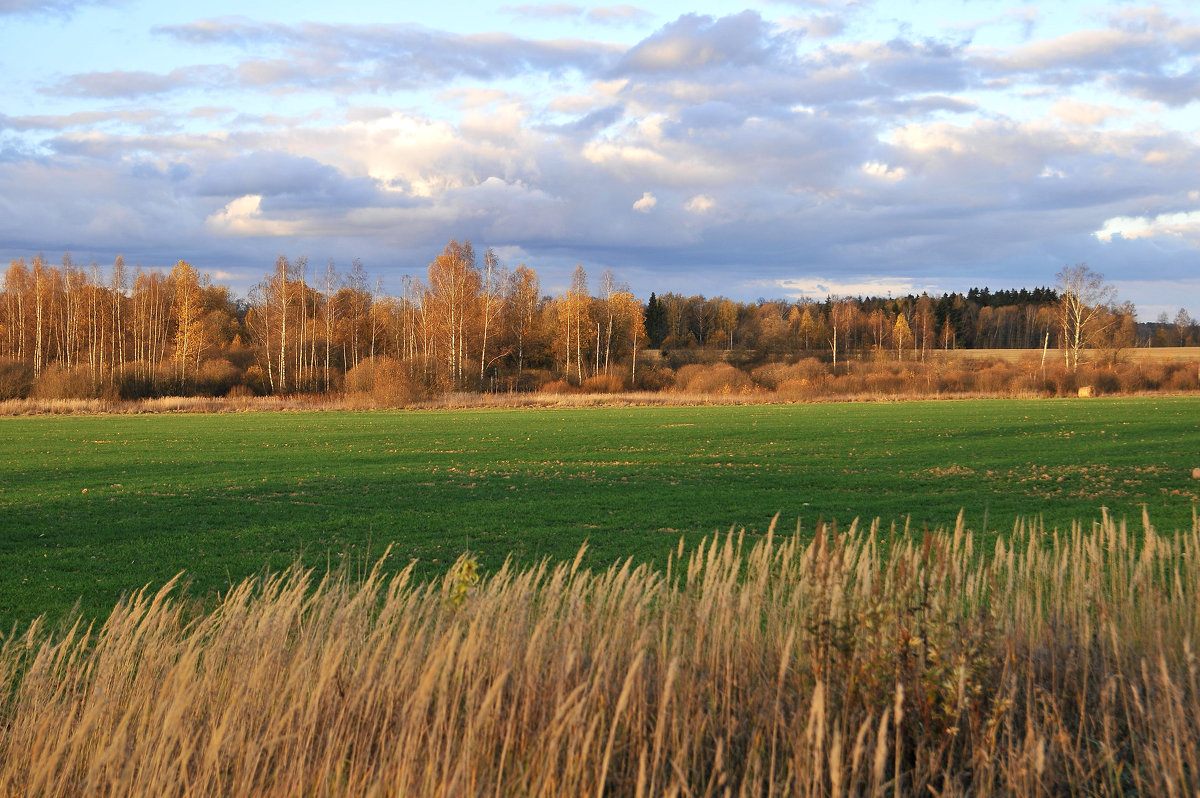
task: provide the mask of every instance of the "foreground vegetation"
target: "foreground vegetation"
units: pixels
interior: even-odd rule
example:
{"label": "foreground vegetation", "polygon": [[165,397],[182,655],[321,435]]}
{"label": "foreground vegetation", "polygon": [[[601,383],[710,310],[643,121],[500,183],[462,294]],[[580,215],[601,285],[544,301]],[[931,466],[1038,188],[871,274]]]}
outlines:
{"label": "foreground vegetation", "polygon": [[1035,524],[987,544],[963,526],[922,536],[856,526],[841,534],[821,525],[812,539],[723,535],[671,557],[661,569],[624,563],[596,572],[569,562],[500,570],[481,579],[465,557],[439,583],[415,583],[411,566],[389,578],[384,560],[360,580],[343,571],[322,578],[303,567],[238,583],[208,612],[181,596],[174,584],[123,600],[102,626],[37,627],[0,645],[0,794],[73,795],[850,795],[1184,795],[1200,788],[1200,675],[1191,642],[1200,638],[1200,524],[1181,534],[1159,535],[1147,522],[1137,535],[1106,516],[1093,530],[1051,534]]}
{"label": "foreground vegetation", "polygon": [[496,571],[510,554],[525,566],[546,557],[569,561],[584,541],[590,542],[588,566],[599,567],[627,556],[661,565],[681,534],[691,542],[715,531],[714,518],[762,536],[775,513],[800,522],[807,535],[821,519],[846,525],[858,515],[921,530],[950,525],[964,507],[969,525],[982,533],[1006,532],[1025,516],[1040,517],[1049,529],[1100,518],[1103,506],[1116,518],[1140,518],[1144,507],[1165,530],[1190,528],[1200,486],[1191,476],[1200,448],[1200,398],[1173,398],[681,407],[627,407],[445,410],[434,412],[312,412],[64,416],[4,418],[0,447],[0,630],[47,612],[61,618],[79,599],[88,617],[103,617],[123,592],[188,571],[197,596],[223,591],[265,567],[280,571],[301,555],[310,567],[376,556],[390,543],[400,565],[417,558],[420,579],[440,576],[459,553],[472,549],[486,569]]}

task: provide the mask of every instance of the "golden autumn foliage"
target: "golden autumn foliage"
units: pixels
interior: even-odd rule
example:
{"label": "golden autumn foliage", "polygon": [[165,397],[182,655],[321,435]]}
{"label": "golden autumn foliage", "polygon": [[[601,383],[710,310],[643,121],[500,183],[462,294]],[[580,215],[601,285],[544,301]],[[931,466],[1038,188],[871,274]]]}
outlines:
{"label": "golden autumn foliage", "polygon": [[[1063,271],[1061,293],[1048,289],[889,298],[830,297],[826,302],[763,300],[754,303],[667,293],[643,303],[607,269],[593,290],[583,266],[576,267],[569,288],[554,297],[544,297],[537,274],[523,263],[511,269],[489,248],[480,260],[471,242],[451,240],[420,278],[404,277],[400,296],[389,296],[358,260],[343,274],[332,262],[320,269],[282,255],[243,301],[181,259],[169,272],[127,266],[119,255],[106,274],[97,263],[83,269],[67,255],[59,267],[39,257],[10,263],[0,291],[0,362],[0,397],[135,400],[172,395],[270,394],[279,396],[340,393],[359,364],[382,357],[397,362],[407,387],[374,400],[388,405],[442,394],[526,392],[552,383],[554,390],[674,389],[697,394],[749,396],[787,384],[781,399],[867,394],[939,395],[950,393],[1065,395],[1088,382],[1099,393],[1135,390],[1188,390],[1192,381],[1182,373],[1157,378],[1130,365],[1130,355],[1153,343],[1183,345],[1200,342],[1200,327],[1184,310],[1171,322],[1137,325],[1132,305],[1116,305],[1103,283],[1068,277],[1095,277],[1082,266]],[[980,349],[1037,351],[1039,375],[996,368],[986,375],[956,374],[944,365],[947,354]],[[759,374],[813,360],[824,364],[821,373],[783,379]]]}

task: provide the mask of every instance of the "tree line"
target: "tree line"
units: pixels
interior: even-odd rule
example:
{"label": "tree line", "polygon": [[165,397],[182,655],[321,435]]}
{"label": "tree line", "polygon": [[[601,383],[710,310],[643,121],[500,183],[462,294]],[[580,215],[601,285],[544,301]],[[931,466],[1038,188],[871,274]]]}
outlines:
{"label": "tree line", "polygon": [[357,259],[343,272],[332,261],[320,267],[280,255],[264,278],[242,299],[181,260],[168,270],[128,266],[119,255],[110,268],[77,265],[68,253],[55,265],[40,257],[10,261],[0,294],[0,399],[26,395],[39,382],[62,394],[135,398],[172,394],[282,394],[339,392],[364,374],[383,375],[423,392],[530,390],[554,382],[612,388],[656,387],[645,351],[680,356],[706,349],[741,365],[809,357],[837,364],[856,359],[924,360],[934,350],[964,348],[1026,348],[1061,351],[1068,366],[1077,365],[1081,348],[1196,342],[1196,324],[1182,309],[1175,322],[1138,327],[1132,305],[1117,303],[1108,286],[1082,264],[1059,273],[1059,287],[896,297],[829,297],[823,301],[759,299],[755,302],[654,292],[644,304],[607,269],[592,286],[582,265],[575,269],[569,288],[554,296],[544,295],[536,272],[523,264],[510,269],[489,247],[480,256],[470,242],[451,240],[429,265],[423,278],[405,277],[400,295],[387,295]]}

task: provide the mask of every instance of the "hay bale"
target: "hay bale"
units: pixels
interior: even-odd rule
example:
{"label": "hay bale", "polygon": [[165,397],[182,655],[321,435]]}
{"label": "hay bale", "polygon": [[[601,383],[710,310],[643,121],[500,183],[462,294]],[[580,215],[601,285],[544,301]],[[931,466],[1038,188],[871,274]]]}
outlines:
{"label": "hay bale", "polygon": [[1083,386],[1078,389],[1078,396],[1081,398],[1089,398],[1093,396],[1093,387],[1089,385],[1087,386]]}

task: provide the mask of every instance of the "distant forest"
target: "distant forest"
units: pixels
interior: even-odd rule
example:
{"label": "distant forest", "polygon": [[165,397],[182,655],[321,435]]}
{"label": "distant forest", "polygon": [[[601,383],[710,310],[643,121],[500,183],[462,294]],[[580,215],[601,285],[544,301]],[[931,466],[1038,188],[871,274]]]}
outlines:
{"label": "distant forest", "polygon": [[[1006,349],[1065,350],[1071,345],[1059,290],[1051,287],[896,297],[829,297],[825,301],[766,299],[750,302],[656,291],[643,303],[608,270],[592,282],[582,267],[576,268],[569,290],[555,296],[543,295],[537,273],[522,264],[508,269],[489,248],[480,256],[469,242],[452,241],[431,261],[424,279],[405,278],[401,295],[386,295],[357,260],[345,271],[282,256],[244,299],[180,261],[169,271],[128,266],[120,256],[110,267],[75,264],[68,253],[57,266],[40,257],[10,261],[0,295],[0,399],[34,397],[135,399],[171,395],[287,395],[372,390],[383,383],[398,387],[400,398],[450,392],[556,390],[658,390],[675,385],[675,371],[693,362],[726,362],[748,374],[768,363],[827,363],[830,375],[856,362],[922,363],[938,349]],[[1137,324],[1134,307],[1107,300],[1078,325],[1089,348],[1117,352],[1127,347],[1200,345],[1200,326],[1182,309],[1175,318]]]}

